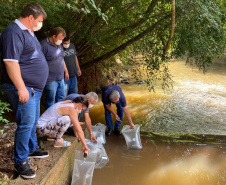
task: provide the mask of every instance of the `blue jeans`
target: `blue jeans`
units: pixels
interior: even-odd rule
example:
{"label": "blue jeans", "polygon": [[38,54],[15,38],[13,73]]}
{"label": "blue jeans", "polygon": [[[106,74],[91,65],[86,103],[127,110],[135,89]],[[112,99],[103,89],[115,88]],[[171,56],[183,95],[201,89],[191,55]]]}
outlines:
{"label": "blue jeans", "polygon": [[[28,161],[28,157],[27,156],[37,150],[38,146],[36,132],[36,124],[39,118],[40,114],[40,100],[42,93],[42,92],[31,89],[33,88],[26,87],[29,92],[29,101],[25,103],[23,103],[19,102],[18,93],[18,92],[15,86],[10,84],[2,84],[1,87],[2,90],[7,97],[10,103],[11,103],[16,114],[16,118],[17,128],[15,133],[14,150],[14,160],[16,164],[18,164],[26,160]],[[32,91],[34,95],[32,97]]]}
{"label": "blue jeans", "polygon": [[78,90],[77,83],[77,79],[76,74],[74,77],[70,77],[68,81],[64,80],[65,84],[66,84],[68,89],[65,95],[66,96],[70,94],[77,94]]}
{"label": "blue jeans", "polygon": [[[105,118],[107,125],[108,128],[113,128],[112,117],[111,118],[111,113],[105,106],[104,104],[105,114]],[[123,117],[123,113],[124,113],[122,106],[120,102],[116,103],[117,110],[117,114],[119,117],[121,121],[122,121]],[[121,122],[116,120],[115,124],[115,128],[119,128],[120,127],[122,122]]]}
{"label": "blue jeans", "polygon": [[64,81],[64,79],[63,79],[59,81],[53,81],[47,82],[45,87],[46,95],[46,109],[47,109],[51,106],[56,102],[56,103],[64,98],[65,98]]}

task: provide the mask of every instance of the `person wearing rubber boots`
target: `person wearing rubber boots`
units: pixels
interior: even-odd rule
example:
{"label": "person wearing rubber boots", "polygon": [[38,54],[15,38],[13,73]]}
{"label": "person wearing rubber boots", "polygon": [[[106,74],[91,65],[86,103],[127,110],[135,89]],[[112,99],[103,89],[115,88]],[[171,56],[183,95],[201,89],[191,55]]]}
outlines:
{"label": "person wearing rubber boots", "polygon": [[[111,135],[111,134],[113,130],[113,124],[111,114],[113,114],[115,118],[114,134],[117,135],[121,135],[120,127],[122,122],[124,112],[132,130],[133,128],[134,130],[134,125],[129,111],[126,105],[126,99],[120,87],[116,85],[111,85],[103,88],[102,89],[102,101],[104,106],[105,112],[105,117],[106,123],[108,128],[106,132],[106,135]],[[116,114],[112,106],[115,104],[117,108],[117,112]]]}

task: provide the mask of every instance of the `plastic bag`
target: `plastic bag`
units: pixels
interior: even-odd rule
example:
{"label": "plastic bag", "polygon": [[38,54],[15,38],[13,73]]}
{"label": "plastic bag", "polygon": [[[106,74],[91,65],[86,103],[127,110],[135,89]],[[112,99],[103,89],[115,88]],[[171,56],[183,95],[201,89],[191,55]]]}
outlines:
{"label": "plastic bag", "polygon": [[89,151],[88,156],[94,154],[96,154],[96,159],[95,168],[101,168],[105,166],[109,161],[109,159],[107,155],[106,150],[104,148],[102,143],[98,142],[99,143],[94,143],[87,139],[86,140],[87,147],[90,149],[90,153]]}
{"label": "plastic bag", "polygon": [[72,181],[71,185],[90,185],[92,184],[93,170],[94,172],[95,163],[97,155],[96,154],[88,155],[87,154],[87,158],[85,158],[83,157],[83,153],[80,151],[76,151],[76,157],[74,165],[73,173],[72,177]]}
{"label": "plastic bag", "polygon": [[124,125],[122,129],[122,133],[126,141],[127,147],[129,149],[142,149],[142,144],[140,138],[140,125],[135,125],[135,128],[133,129],[131,129],[129,125]]}
{"label": "plastic bag", "polygon": [[94,126],[92,126],[92,132],[93,134],[97,139],[98,137],[102,144],[105,144],[106,142],[105,134],[106,126],[104,124],[99,123]]}

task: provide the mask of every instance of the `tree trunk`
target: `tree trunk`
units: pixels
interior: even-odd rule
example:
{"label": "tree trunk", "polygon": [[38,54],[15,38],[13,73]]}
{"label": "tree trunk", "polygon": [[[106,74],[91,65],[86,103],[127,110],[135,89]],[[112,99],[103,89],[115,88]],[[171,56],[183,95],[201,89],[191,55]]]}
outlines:
{"label": "tree trunk", "polygon": [[172,16],[171,29],[170,36],[168,41],[164,50],[164,55],[166,55],[169,49],[174,33],[175,25],[175,0],[172,0]]}

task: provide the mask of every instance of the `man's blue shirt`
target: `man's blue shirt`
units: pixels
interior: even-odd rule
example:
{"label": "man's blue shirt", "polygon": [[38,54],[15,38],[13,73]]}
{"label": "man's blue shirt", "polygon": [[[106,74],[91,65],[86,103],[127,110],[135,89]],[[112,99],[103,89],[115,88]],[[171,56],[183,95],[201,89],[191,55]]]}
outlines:
{"label": "man's blue shirt", "polygon": [[63,79],[64,79],[64,51],[62,46],[60,45],[56,47],[52,44],[48,38],[42,41],[41,42],[42,50],[44,54],[48,64],[49,68],[49,76],[47,80],[48,82],[51,81],[59,81]]}
{"label": "man's blue shirt", "polygon": [[[42,91],[46,83],[49,71],[47,63],[42,51],[41,45],[35,36],[32,36],[28,29],[21,29],[17,23],[12,23],[2,32],[0,40],[0,48],[2,57],[2,61],[18,62],[20,67],[21,73],[22,78],[26,86],[33,88],[39,91]],[[1,83],[13,84],[7,73],[4,62],[2,62],[2,72]]]}
{"label": "man's blue shirt", "polygon": [[120,87],[116,85],[109,85],[111,86],[107,86],[103,88],[102,89],[102,101],[104,105],[112,104],[111,103],[111,101],[109,97],[110,93],[114,90],[118,91],[120,95],[120,96],[119,100],[122,106],[122,107],[126,107],[126,100],[124,95]]}

